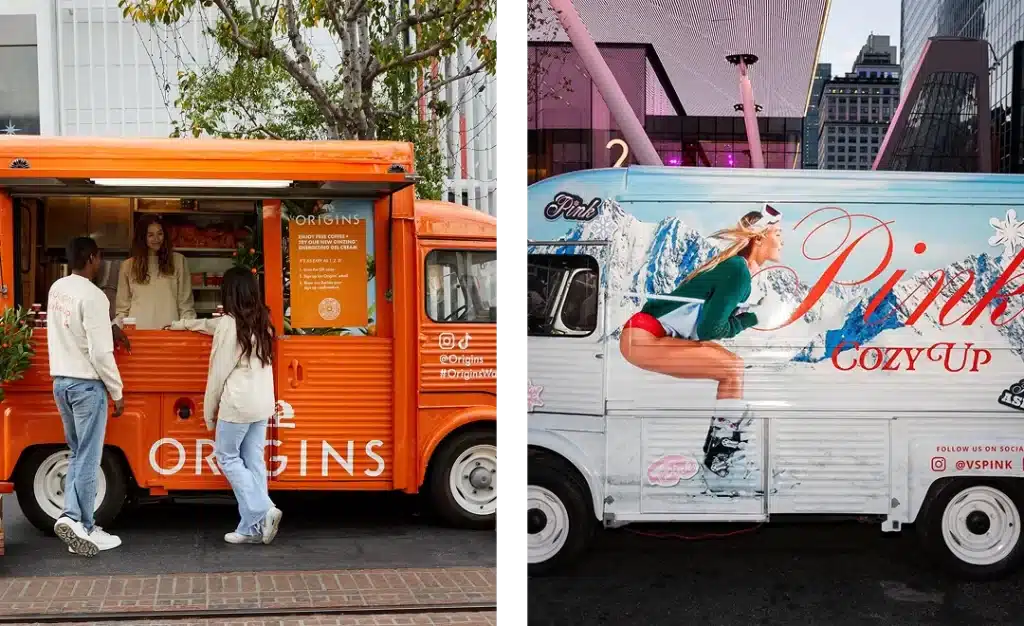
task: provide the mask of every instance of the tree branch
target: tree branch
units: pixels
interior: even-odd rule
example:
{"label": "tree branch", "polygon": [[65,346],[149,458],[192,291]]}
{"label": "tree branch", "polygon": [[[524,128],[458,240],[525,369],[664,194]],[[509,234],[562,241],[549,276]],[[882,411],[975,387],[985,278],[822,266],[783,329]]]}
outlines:
{"label": "tree branch", "polygon": [[[393,26],[387,36],[384,37],[380,44],[382,48],[386,48],[397,45],[406,31],[418,25],[436,20],[459,13],[459,8],[453,8],[444,10],[440,8],[420,14],[412,14],[403,19],[398,20]],[[375,77],[392,69],[397,66],[417,60],[407,58],[390,63],[382,67],[378,59],[374,59],[368,67],[367,79],[371,80]],[[420,58],[426,58],[431,55],[428,54]]]}
{"label": "tree branch", "polygon": [[306,47],[301,35],[299,28],[298,20],[293,0],[284,0],[287,24],[287,30],[289,41],[297,56],[297,60],[301,67],[312,76],[315,76],[315,71],[313,67]]}
{"label": "tree branch", "polygon": [[480,64],[473,68],[467,68],[458,74],[432,84],[421,92],[415,97],[404,103],[396,111],[390,111],[384,114],[394,118],[403,116],[417,105],[421,98],[428,95],[453,83],[480,73],[486,68],[486,64]]}
{"label": "tree branch", "polygon": [[398,67],[405,65],[413,64],[436,55],[447,46],[452,44],[454,40],[444,40],[426,49],[412,53],[382,66],[376,60],[374,61],[375,69],[368,74],[363,81],[370,81],[377,76]]}

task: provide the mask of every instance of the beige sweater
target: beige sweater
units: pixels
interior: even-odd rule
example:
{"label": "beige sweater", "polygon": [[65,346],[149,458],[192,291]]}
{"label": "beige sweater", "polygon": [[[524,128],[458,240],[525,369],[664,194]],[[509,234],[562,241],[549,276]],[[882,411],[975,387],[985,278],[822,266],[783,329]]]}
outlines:
{"label": "beige sweater", "polygon": [[155,255],[149,256],[149,272],[147,284],[139,284],[132,274],[133,258],[121,263],[117,291],[116,302],[115,323],[122,327],[124,318],[134,318],[136,328],[144,330],[162,329],[176,320],[195,319],[194,299],[190,274],[185,257],[177,253],[172,253],[173,274],[168,276],[159,273],[158,264]]}

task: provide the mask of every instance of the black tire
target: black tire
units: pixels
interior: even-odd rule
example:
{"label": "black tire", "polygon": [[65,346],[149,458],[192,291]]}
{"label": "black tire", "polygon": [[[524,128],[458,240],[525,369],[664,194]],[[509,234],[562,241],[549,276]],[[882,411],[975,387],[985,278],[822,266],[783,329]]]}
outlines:
{"label": "black tire", "polygon": [[[559,510],[566,517],[560,522],[565,529],[556,534],[564,534],[564,542],[558,552],[542,561],[534,561],[535,556],[530,549],[528,571],[529,576],[541,576],[555,572],[576,560],[593,540],[597,526],[590,490],[583,478],[575,468],[563,460],[544,453],[531,452],[528,458],[528,490],[531,494],[544,499],[549,510]],[[539,507],[528,508],[528,534],[539,535],[545,532],[558,532],[549,525],[557,522],[548,518]]]}
{"label": "black tire", "polygon": [[492,432],[481,430],[471,430],[458,433],[445,440],[435,452],[431,460],[427,489],[432,509],[445,523],[461,528],[481,530],[494,528],[496,515],[496,468],[484,468],[480,471],[488,471],[489,475],[481,474],[481,480],[487,480],[488,484],[473,488],[470,484],[463,487],[467,490],[466,497],[492,494],[495,507],[494,511],[478,515],[459,502],[466,499],[459,493],[454,492],[451,483],[451,475],[457,464],[461,464],[463,455],[478,446],[489,446],[493,448],[496,462],[496,435]]}
{"label": "black tire", "polygon": [[[15,477],[15,489],[19,505],[26,518],[37,528],[47,534],[52,534],[56,518],[46,511],[40,501],[45,496],[35,493],[34,484],[36,474],[52,455],[68,449],[64,447],[39,447],[26,452],[19,462]],[[105,448],[102,454],[100,468],[106,483],[106,492],[95,513],[95,523],[101,526],[111,525],[125,506],[128,487],[128,475],[121,460],[115,452]]]}
{"label": "black tire", "polygon": [[[949,546],[943,530],[943,516],[949,506],[962,501],[969,495],[964,492],[973,488],[986,488],[1002,494],[1016,509],[1016,519],[1024,519],[1024,499],[1019,485],[1010,481],[967,478],[956,478],[943,482],[933,489],[931,495],[924,504],[915,525],[924,547],[937,564],[956,577],[968,580],[981,581],[998,579],[1016,571],[1024,558],[1024,528],[1019,528],[1016,543],[1003,558],[990,564],[979,564],[966,561],[956,555]],[[973,523],[977,530],[970,531],[979,534],[986,528],[988,533],[998,531],[986,514],[980,513]],[[972,513],[968,513],[967,525],[970,530]]]}

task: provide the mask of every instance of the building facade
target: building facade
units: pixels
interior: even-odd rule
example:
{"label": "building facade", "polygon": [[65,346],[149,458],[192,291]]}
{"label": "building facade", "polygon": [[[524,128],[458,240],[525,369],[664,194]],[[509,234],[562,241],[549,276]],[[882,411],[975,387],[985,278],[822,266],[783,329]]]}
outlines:
{"label": "building facade", "polygon": [[818,63],[816,68],[808,102],[807,110],[804,118],[803,129],[802,167],[806,169],[818,169],[818,138],[820,119],[818,106],[822,91],[826,82],[832,78],[831,64],[825,63]]}
{"label": "building facade", "polygon": [[[990,46],[989,85],[992,145],[992,171],[1006,173],[1024,173],[1024,32],[1024,3],[1020,0],[902,0],[901,57],[904,81],[911,80],[928,39],[936,36],[969,38],[986,40]],[[938,114],[955,115],[955,111],[943,112]]]}
{"label": "building facade", "polygon": [[[576,170],[609,167],[615,164],[621,153],[619,146],[607,147],[612,139],[622,139],[622,135],[603,98],[584,69],[576,51],[568,44],[530,42],[528,52],[530,69],[528,91],[528,183]],[[601,53],[665,165],[704,167],[751,167],[751,159],[743,119],[738,112],[733,115],[687,115],[651,45],[599,45]],[[769,117],[762,114],[758,118],[766,168],[797,168],[801,164],[802,117]],[[632,156],[626,153],[622,165],[633,163]]]}
{"label": "building facade", "polygon": [[[742,115],[739,69],[727,57],[750,53],[758,58],[748,69],[766,168],[801,167],[802,128],[829,0],[790,0],[784,3],[731,3],[712,0],[664,3],[657,11],[643,10],[640,5],[602,0],[573,0],[574,7],[664,164],[704,167],[751,167],[751,157]],[[587,74],[586,65],[569,42],[548,2],[530,3],[528,114],[528,177],[531,182],[574,170],[612,166],[620,162],[621,148],[608,142],[623,137],[602,96]],[[632,155],[626,155],[621,164],[633,163]]]}
{"label": "building facade", "polygon": [[896,48],[890,44],[890,37],[871,34],[857,56],[852,71],[843,76],[830,79],[823,86],[819,102],[818,151],[818,169],[866,170],[871,168],[899,102],[900,84],[900,67],[896,62]]}
{"label": "building facade", "polygon": [[[178,72],[205,64],[214,53],[203,30],[210,16],[193,14],[191,21],[160,28],[136,25],[122,16],[117,0],[3,0],[0,4],[0,133],[87,136],[168,136],[179,113],[174,104],[178,96]],[[446,156],[449,176],[446,182],[448,199],[496,215],[496,174],[497,102],[494,76],[479,74],[448,84],[439,94],[451,107],[451,114],[439,122],[439,141]],[[309,38],[316,57],[326,68],[337,62],[339,52],[329,35],[312,31]],[[439,66],[440,76],[453,75],[474,62],[471,51],[464,47]]]}

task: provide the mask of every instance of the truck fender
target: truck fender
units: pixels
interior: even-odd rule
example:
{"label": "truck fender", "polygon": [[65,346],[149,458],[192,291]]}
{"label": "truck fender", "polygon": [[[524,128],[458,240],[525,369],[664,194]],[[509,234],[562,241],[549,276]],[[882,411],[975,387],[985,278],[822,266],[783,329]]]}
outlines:
{"label": "truck fender", "polygon": [[601,522],[604,509],[604,488],[603,481],[599,472],[599,462],[577,445],[562,434],[548,430],[542,429],[528,428],[528,446],[544,450],[562,458],[578,470],[585,480],[590,490],[593,502],[593,510],[596,518]]}
{"label": "truck fender", "polygon": [[496,426],[496,407],[482,406],[463,408],[453,413],[443,428],[439,429],[428,438],[421,449],[420,464],[417,474],[418,485],[421,487],[426,478],[426,474],[432,457],[440,443],[453,432],[474,423],[486,423],[492,427]]}

